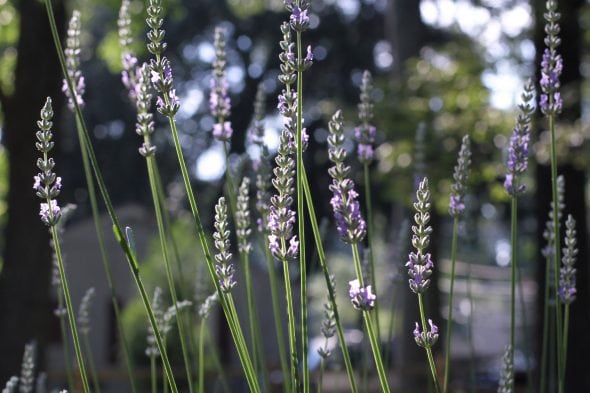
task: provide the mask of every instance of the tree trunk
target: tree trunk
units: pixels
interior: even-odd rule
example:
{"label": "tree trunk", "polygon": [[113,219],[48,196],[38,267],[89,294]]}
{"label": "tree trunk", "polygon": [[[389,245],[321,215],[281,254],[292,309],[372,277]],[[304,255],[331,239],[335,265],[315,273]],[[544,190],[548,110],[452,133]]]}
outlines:
{"label": "tree trunk", "polygon": [[[39,172],[35,165],[38,154],[35,148],[36,121],[40,118],[39,112],[48,94],[54,98],[54,109],[58,115],[62,100],[60,88],[61,74],[43,3],[35,0],[22,0],[17,3],[21,15],[14,92],[10,98],[0,94],[4,120],[4,145],[8,152],[9,166],[8,217],[5,232],[4,266],[0,279],[0,380],[2,384],[11,376],[19,373],[24,346],[29,340],[36,339],[41,349],[47,336],[47,328],[52,312],[48,296],[51,262],[47,227],[40,222],[38,215],[40,199],[35,196],[32,187],[32,176]],[[56,16],[61,27],[64,20],[64,10],[62,1],[56,1]],[[54,124],[60,124],[56,117]],[[59,173],[59,159],[56,169]]]}
{"label": "tree trunk", "polygon": [[419,0],[389,0],[386,18],[386,36],[389,40],[392,46],[392,52],[394,59],[394,73],[398,76],[403,73],[404,65],[407,60],[418,55],[420,50],[426,42],[428,33],[426,27],[421,18]]}

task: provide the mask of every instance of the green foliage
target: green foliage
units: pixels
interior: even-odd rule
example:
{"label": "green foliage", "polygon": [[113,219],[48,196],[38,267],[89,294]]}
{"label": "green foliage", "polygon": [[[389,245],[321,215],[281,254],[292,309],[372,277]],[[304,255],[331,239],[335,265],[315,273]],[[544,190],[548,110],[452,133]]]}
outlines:
{"label": "green foliage", "polygon": [[470,183],[494,200],[505,200],[505,193],[496,192],[501,185],[498,181],[504,171],[498,148],[503,146],[511,129],[511,117],[489,106],[489,93],[480,80],[484,65],[474,44],[466,38],[458,38],[452,42],[440,47],[427,47],[423,49],[421,57],[411,60],[406,64],[406,76],[394,84],[388,84],[384,81],[377,80],[386,98],[375,107],[377,128],[385,133],[386,142],[381,145],[377,152],[379,159],[377,174],[379,181],[387,191],[380,194],[386,202],[396,201],[405,204],[410,202],[415,180],[416,169],[415,150],[415,133],[420,123],[424,122],[426,129],[424,155],[424,161],[428,163],[425,174],[430,178],[435,207],[440,211],[446,212],[453,168],[463,134],[470,134],[474,159]]}
{"label": "green foliage", "polygon": [[6,94],[11,94],[13,90],[14,78],[14,71],[16,63],[16,50],[15,46],[17,42],[20,22],[20,18],[11,2],[4,0],[0,0],[0,89]]}

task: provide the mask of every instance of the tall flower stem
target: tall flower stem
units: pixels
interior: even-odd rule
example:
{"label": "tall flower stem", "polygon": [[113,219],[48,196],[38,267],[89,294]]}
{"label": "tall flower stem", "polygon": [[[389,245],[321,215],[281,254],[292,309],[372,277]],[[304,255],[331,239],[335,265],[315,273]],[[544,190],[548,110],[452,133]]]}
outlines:
{"label": "tall flower stem", "polygon": [[[516,327],[516,292],[517,270],[517,198],[514,194],[511,199],[511,291],[511,297],[510,314],[511,318],[510,331],[510,342],[511,350],[510,352],[511,364],[514,364],[515,341]],[[514,377],[512,380],[512,391],[514,391]]]}
{"label": "tall flower stem", "polygon": [[[299,251],[300,277],[301,329],[302,369],[303,375],[303,393],[310,393],[310,383],[308,363],[308,337],[307,314],[307,299],[306,266],[305,231],[304,218],[303,175],[303,134],[302,130],[303,110],[303,70],[301,66],[297,70],[297,112],[296,135],[296,181],[297,203],[298,229],[298,236],[300,240]],[[297,59],[303,59],[302,54],[301,31],[297,31],[296,35],[297,53]]]}
{"label": "tall flower stem", "polygon": [[475,393],[476,391],[475,359],[475,355],[474,330],[473,326],[474,324],[474,306],[472,284],[472,270],[473,262],[469,263],[469,268],[467,280],[467,296],[469,300],[470,312],[468,318],[468,329],[467,333],[468,337],[469,353],[469,370],[471,393]]}
{"label": "tall flower stem", "polygon": [[[555,120],[554,115],[552,112],[549,116],[550,146],[551,168],[551,178],[553,205],[553,211],[557,213],[559,208],[558,195],[557,172],[556,142],[555,131]],[[557,344],[556,350],[557,354],[557,368],[559,393],[563,393],[562,374],[563,355],[562,351],[563,347],[562,340],[563,335],[562,330],[562,323],[561,302],[559,296],[556,296],[555,303],[556,340]],[[554,213],[553,220],[554,242],[555,251],[554,249],[554,287],[556,291],[559,286],[559,264],[561,260],[559,215]],[[553,103],[553,95],[549,95],[549,100],[551,106]]]}
{"label": "tall flower stem", "polygon": [[358,393],[358,389],[356,384],[354,370],[351,361],[340,318],[333,288],[331,284],[330,275],[326,260],[326,257],[316,216],[307,175],[304,168],[303,179],[303,183],[308,214],[311,223],[312,231],[318,255],[318,259],[323,272],[328,290],[329,299],[334,313],[338,337],[348,378],[352,393]]}
{"label": "tall flower stem", "polygon": [[[113,229],[115,237],[126,257],[138,289],[156,338],[157,345],[162,357],[164,368],[173,393],[178,393],[174,378],[162,340],[145,287],[139,273],[139,267],[135,253],[131,248],[129,239],[126,240],[124,233],[114,209],[103,178],[99,168],[88,131],[77,100],[73,100],[74,108],[77,118],[80,123],[83,133],[83,140],[80,141],[86,148],[98,187],[113,225]],[[71,96],[75,98],[75,90],[72,81],[68,75],[63,49],[59,36],[51,2],[50,0],[45,0],[45,5],[47,10],[51,33],[53,38],[62,71],[69,91]]]}
{"label": "tall flower stem", "polygon": [[[564,377],[562,381],[562,385],[565,383],[565,378],[567,358],[568,341],[569,331],[570,304],[565,304],[564,309],[564,316],[563,335],[563,339],[562,343],[563,347],[562,350],[563,356],[562,373],[562,377]],[[560,386],[563,391],[564,386]]]}
{"label": "tall flower stem", "polygon": [[540,380],[539,393],[546,393],[546,386],[547,374],[549,371],[547,368],[548,348],[549,344],[549,319],[550,309],[549,305],[550,299],[551,278],[550,276],[552,267],[551,266],[552,261],[551,258],[551,254],[546,255],[545,275],[543,317],[543,330],[542,339],[541,362],[539,371],[540,375]]}
{"label": "tall flower stem", "polygon": [[87,334],[82,333],[82,339],[87,358],[88,363],[93,384],[94,392],[99,393],[101,392],[99,379],[93,357],[93,352],[91,348],[89,339]]}
{"label": "tall flower stem", "polygon": [[[226,374],[222,366],[220,361],[219,354],[217,346],[213,345],[210,355],[218,376],[218,380],[221,384],[224,392],[231,393],[227,380]],[[205,324],[204,331],[204,337],[207,342],[212,342],[213,340],[210,331],[209,327]]]}
{"label": "tall flower stem", "polygon": [[[295,393],[299,392],[299,380],[298,376],[296,333],[294,308],[293,305],[292,293],[290,275],[288,261],[284,259],[282,262],[285,287],[288,321],[288,329],[290,353],[291,376],[290,378],[292,385],[292,392]],[[284,243],[282,247],[285,247]]]}
{"label": "tall flower stem", "polygon": [[150,358],[150,372],[151,388],[151,392],[153,393],[157,393],[157,374],[156,363],[156,359],[155,355],[151,355]]}
{"label": "tall flower stem", "polygon": [[[265,255],[267,262],[268,273],[271,293],[271,300],[276,334],[279,353],[279,357],[284,381],[284,392],[291,392],[291,381],[287,377],[289,374],[289,368],[285,346],[284,331],[281,315],[281,308],[279,302],[279,297],[278,280],[275,263],[274,259],[270,252],[267,232],[266,229],[263,233],[264,242],[263,246]],[[266,228],[266,218],[263,216],[263,227]]]}
{"label": "tall flower stem", "polygon": [[[369,250],[368,254],[370,275],[373,292],[378,293],[375,268],[374,255],[374,245],[373,238],[374,232],[373,221],[372,198],[369,164],[364,162],[363,166],[364,178],[365,199],[367,214],[366,212],[367,220],[367,238]],[[381,337],[380,331],[379,314],[379,302],[377,302],[373,311],[376,324],[376,331],[377,337]]]}
{"label": "tall flower stem", "polygon": [[205,363],[204,348],[206,320],[205,318],[202,318],[200,322],[199,333],[199,339],[198,362],[199,371],[198,378],[198,386],[197,393],[204,393],[204,377]]}
{"label": "tall flower stem", "polygon": [[[64,359],[67,380],[70,391],[74,392],[74,380],[72,368],[72,363],[70,353],[70,349],[69,340],[67,334],[67,328],[65,319],[63,315],[59,315],[61,336],[63,345]],[[63,290],[59,287],[57,291],[58,305],[58,309],[62,310],[64,305]]]}
{"label": "tall flower stem", "polygon": [[[51,225],[51,234],[53,239],[55,252],[57,258],[59,274],[65,302],[68,319],[73,340],[75,354],[79,368],[84,393],[89,393],[90,391],[87,374],[82,353],[78,334],[77,325],[75,320],[69,288],[65,271],[61,249],[57,232],[55,225]],[[49,209],[50,218],[53,218],[53,214],[51,209]],[[50,197],[47,198],[47,203],[50,204]]]}
{"label": "tall flower stem", "polygon": [[147,167],[150,186],[155,211],[158,230],[167,279],[172,301],[174,305],[176,313],[176,320],[181,346],[189,390],[189,392],[193,392],[192,364],[188,353],[187,346],[185,342],[187,335],[178,305],[178,299],[170,262],[170,255],[168,249],[168,237],[165,230],[162,212],[162,204],[159,198],[157,183],[155,176],[155,166],[154,157],[151,155],[146,157]]}
{"label": "tall flower stem", "polygon": [[454,292],[455,276],[456,260],[457,238],[458,216],[455,216],[453,220],[452,238],[451,245],[451,271],[449,295],[448,306],[447,324],[446,328],[445,363],[445,369],[443,387],[443,392],[448,392],[448,384],[451,366],[450,358],[451,348],[451,335],[453,303]]}
{"label": "tall flower stem", "polygon": [[[363,311],[363,318],[365,322],[366,329],[369,339],[381,387],[382,392],[386,393],[390,392],[389,384],[387,378],[381,355],[380,347],[374,324],[374,320],[369,311]],[[364,284],[360,259],[357,243],[352,243],[351,246],[356,274],[362,288]]]}
{"label": "tall flower stem", "polygon": [[320,363],[320,367],[319,371],[318,376],[317,393],[322,393],[323,384],[323,380],[325,365],[325,360],[322,358],[321,357]]}
{"label": "tall flower stem", "polygon": [[122,322],[119,304],[117,298],[114,286],[111,264],[107,253],[104,241],[104,235],[98,207],[96,192],[90,163],[80,120],[76,117],[76,125],[83,165],[90,205],[102,262],[106,276],[111,298],[111,302],[115,314],[115,318],[125,364],[129,378],[130,385],[132,393],[136,392],[133,368],[130,358],[128,340]]}
{"label": "tall flower stem", "polygon": [[[440,383],[439,382],[431,346],[426,342],[425,349],[427,353],[427,357],[430,370],[432,376],[432,380],[434,384],[434,388],[436,393],[441,393]],[[422,293],[417,293],[418,298],[420,317],[421,318],[422,330],[425,332],[427,328],[423,302]]]}

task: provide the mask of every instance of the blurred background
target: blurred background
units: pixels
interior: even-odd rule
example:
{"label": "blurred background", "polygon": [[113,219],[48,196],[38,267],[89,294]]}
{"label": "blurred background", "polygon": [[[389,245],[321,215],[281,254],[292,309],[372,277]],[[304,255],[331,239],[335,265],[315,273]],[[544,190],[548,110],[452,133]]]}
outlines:
{"label": "blurred background", "polygon": [[[424,356],[410,335],[417,312],[415,299],[408,289],[404,266],[410,239],[411,205],[416,179],[429,176],[435,205],[433,251],[437,268],[429,304],[440,327],[450,305],[455,310],[453,324],[455,366],[450,386],[456,391],[495,391],[503,348],[509,339],[509,201],[502,185],[507,145],[522,87],[526,78],[538,79],[539,58],[543,48],[543,0],[311,0],[311,27],[304,35],[304,44],[313,46],[314,66],[304,75],[304,119],[311,138],[305,157],[318,216],[330,218],[327,147],[327,121],[337,108],[343,109],[348,134],[358,122],[356,109],[362,72],[369,69],[374,77],[375,122],[378,132],[378,146],[372,170],[382,334],[381,339],[395,386],[402,391],[426,392]],[[24,345],[32,340],[37,343],[38,369],[47,373],[49,387],[65,386],[63,350],[56,309],[56,289],[51,284],[52,265],[47,228],[38,221],[38,200],[31,188],[35,172],[34,126],[46,96],[53,97],[56,171],[65,184],[58,201],[78,205],[66,228],[63,241],[75,306],[90,286],[97,290],[92,310],[91,344],[105,392],[129,392],[118,350],[116,324],[96,242],[73,117],[63,104],[62,80],[43,2],[36,0],[0,0],[0,249],[0,384],[19,372]],[[212,35],[216,26],[225,27],[233,129],[230,162],[238,166],[243,157],[258,158],[246,134],[252,121],[254,99],[259,84],[266,94],[265,139],[274,153],[281,124],[276,108],[280,25],[288,16],[280,0],[164,0],[167,50],[181,104],[177,117],[182,143],[205,224],[212,228],[213,205],[222,192],[225,165],[222,147],[211,139],[212,118],[207,105],[214,52]],[[85,115],[102,170],[123,224],[135,228],[143,275],[150,290],[165,285],[145,166],[137,150],[141,141],[134,131],[135,113],[121,82],[121,52],[117,35],[118,0],[58,0],[53,2],[62,35],[73,9],[82,11],[82,72],[86,78]],[[573,304],[570,336],[575,348],[568,353],[567,392],[590,392],[590,376],[583,354],[590,349],[590,309],[587,237],[589,99],[587,78],[590,73],[590,8],[585,0],[569,0],[560,3],[564,68],[562,79],[563,112],[558,123],[559,170],[566,182],[566,212],[577,218],[579,239],[578,300]],[[519,253],[522,277],[518,303],[519,327],[516,364],[518,386],[537,378],[545,261],[540,252],[550,201],[548,133],[544,119],[535,119],[531,167],[525,180],[528,189],[519,206]],[[193,236],[184,191],[167,125],[158,114],[154,137],[174,231],[189,286],[210,285],[202,273],[200,249]],[[138,375],[147,383],[149,363],[145,355],[147,322],[128,268],[104,215],[103,224],[119,297]],[[460,228],[457,292],[453,305],[447,304],[451,224],[447,211],[452,172],[461,139],[467,133],[472,138],[473,166],[465,219]],[[330,220],[324,222],[330,268],[335,272],[344,321],[357,364],[364,362],[366,350],[360,318],[347,303],[346,284],[353,271],[348,248],[339,242]],[[264,259],[258,247],[252,258],[261,323],[269,369],[279,370]],[[217,309],[211,319],[211,345],[219,349],[220,361],[234,392],[240,392],[239,363],[221,313]],[[310,250],[310,367],[319,366],[313,338],[318,337],[326,287]],[[150,57],[145,47],[145,3],[131,0],[133,48],[142,62]],[[336,355],[329,367],[328,391],[348,391],[341,362]],[[210,390],[222,388],[211,365]],[[351,159],[353,170],[362,185],[360,166]],[[173,361],[181,359],[177,346],[171,345]],[[442,339],[435,355],[443,360]],[[367,376],[365,389],[371,391],[372,377]],[[185,293],[183,299],[193,300],[193,293]]]}

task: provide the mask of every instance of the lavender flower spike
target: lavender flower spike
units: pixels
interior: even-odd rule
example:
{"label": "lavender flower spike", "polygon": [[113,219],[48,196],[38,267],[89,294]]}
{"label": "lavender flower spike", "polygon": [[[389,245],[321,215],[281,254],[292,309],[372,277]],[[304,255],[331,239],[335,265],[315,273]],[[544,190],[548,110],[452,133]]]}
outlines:
{"label": "lavender flower spike", "polygon": [[557,114],[561,112],[563,104],[562,98],[559,91],[560,85],[559,78],[563,69],[563,61],[561,56],[557,52],[557,47],[560,45],[561,41],[558,35],[560,31],[560,27],[558,23],[560,15],[557,11],[557,2],[553,0],[546,1],[547,12],[543,14],[546,21],[545,28],[546,36],[544,42],[547,47],[543,54],[541,64],[541,75],[540,82],[541,90],[540,103],[541,111],[547,116]]}
{"label": "lavender flower spike", "polygon": [[373,103],[371,99],[372,87],[372,80],[371,73],[366,70],[363,74],[360,90],[360,102],[358,105],[358,116],[361,124],[355,128],[355,138],[358,143],[357,152],[359,161],[363,164],[368,164],[374,159],[374,147],[376,132],[376,128],[370,124],[373,117]]}
{"label": "lavender flower spike", "polygon": [[52,140],[53,135],[51,130],[52,124],[53,111],[51,105],[51,99],[48,97],[41,111],[41,120],[36,123],[40,130],[36,132],[37,143],[36,148],[42,153],[42,157],[37,160],[37,167],[41,172],[34,176],[34,181],[33,188],[36,192],[36,195],[44,201],[40,206],[40,210],[39,214],[42,222],[49,226],[53,226],[57,224],[61,215],[61,210],[55,199],[59,194],[62,186],[60,177],[57,177],[53,170],[55,163],[53,159],[49,157],[49,153],[55,144]]}
{"label": "lavender flower spike", "polygon": [[528,152],[530,140],[530,125],[533,108],[530,103],[533,97],[534,89],[533,82],[529,80],[525,86],[521,96],[522,102],[519,106],[519,113],[517,117],[516,125],[513,129],[508,148],[507,171],[504,186],[509,195],[514,196],[525,191],[525,186],[520,183],[519,176],[524,173],[528,166]]}
{"label": "lavender flower spike", "polygon": [[215,256],[215,260],[216,264],[215,269],[221,290],[225,293],[229,293],[236,284],[234,277],[235,270],[231,260],[232,254],[229,252],[230,248],[230,242],[229,237],[230,233],[228,229],[227,214],[227,206],[224,197],[220,197],[215,207],[215,221],[214,226],[216,230],[213,235],[215,248],[219,251]]}
{"label": "lavender flower spike", "polygon": [[430,331],[421,331],[418,322],[415,323],[415,328],[413,332],[414,338],[418,346],[423,347],[430,347],[434,345],[437,341],[439,336],[438,331],[438,327],[433,323],[431,319],[428,319],[428,323],[430,326]]}
{"label": "lavender flower spike", "polygon": [[457,217],[462,214],[465,208],[464,201],[466,184],[469,172],[469,167],[471,163],[471,159],[470,140],[467,134],[463,138],[461,147],[458,156],[457,164],[454,168],[453,179],[454,177],[454,182],[451,188],[451,193],[449,207],[449,212],[452,217]]}
{"label": "lavender flower spike", "polygon": [[222,141],[226,141],[230,140],[233,133],[232,124],[228,121],[231,111],[231,101],[228,92],[228,85],[225,74],[226,59],[224,29],[217,27],[214,34],[215,60],[213,66],[213,76],[211,80],[211,89],[209,101],[211,113],[216,121],[213,127],[213,137],[218,140]]}
{"label": "lavender flower spike", "polygon": [[497,393],[512,393],[513,384],[514,378],[514,366],[512,362],[512,347],[509,345],[507,345],[502,359],[502,367],[500,373],[500,378]]}
{"label": "lavender flower spike", "polygon": [[349,296],[354,308],[360,310],[365,311],[369,311],[374,308],[376,299],[376,295],[372,293],[371,286],[372,285],[368,285],[362,288],[358,279],[356,279],[349,282]]}
{"label": "lavender flower spike", "polygon": [[[543,238],[548,242],[541,251],[543,256],[547,258],[553,256],[555,251],[554,242],[555,242],[554,225],[553,227],[554,219],[554,208],[553,203],[550,203],[550,209],[543,234]],[[565,210],[565,204],[564,200],[565,196],[565,181],[563,175],[559,175],[557,178],[557,183],[558,219],[558,223],[560,223],[563,213],[564,208]]]}
{"label": "lavender flower spike", "polygon": [[236,234],[238,245],[238,250],[246,254],[251,251],[252,247],[249,237],[251,233],[250,225],[251,221],[249,203],[249,194],[250,180],[248,177],[244,177],[238,190],[237,203],[237,209],[235,214],[236,228]]}
{"label": "lavender flower spike", "polygon": [[[85,105],[82,97],[85,91],[85,80],[79,68],[80,64],[80,36],[81,32],[80,11],[74,10],[68,26],[67,32],[66,47],[64,51],[66,63],[67,74],[73,87],[75,100],[79,107]],[[71,93],[69,89],[67,80],[64,78],[63,83],[62,90],[68,99],[68,108],[73,111],[75,107],[74,101]]]}
{"label": "lavender flower spike", "polygon": [[123,69],[121,73],[122,83],[128,91],[128,95],[131,101],[135,102],[137,93],[136,89],[138,69],[137,65],[138,61],[130,47],[132,43],[131,24],[131,19],[129,11],[130,4],[130,0],[123,0],[119,12],[118,21],[117,19],[119,42],[122,48],[122,54],[121,56]]}
{"label": "lavender flower spike", "polygon": [[338,232],[341,238],[344,242],[352,244],[362,241],[366,234],[366,224],[364,219],[361,214],[359,203],[357,199],[358,195],[354,188],[354,183],[349,177],[350,167],[345,164],[345,160],[347,156],[347,152],[342,146],[344,142],[343,118],[340,109],[333,116],[329,124],[329,129],[330,133],[328,137],[329,151],[329,158],[335,165],[327,170],[333,179],[329,188],[333,193],[330,203],[332,206]]}
{"label": "lavender flower spike", "polygon": [[578,251],[577,246],[576,231],[575,227],[576,223],[574,219],[570,214],[566,221],[566,232],[563,251],[562,264],[560,271],[559,288],[558,293],[562,303],[567,305],[572,303],[576,297],[576,270],[574,267],[577,257]]}
{"label": "lavender flower spike", "polygon": [[[336,333],[336,322],[334,309],[332,304],[329,300],[329,291],[327,291],[328,295],[328,301],[324,305],[324,317],[321,323],[321,327],[320,329],[321,333],[324,338],[324,345],[317,349],[318,354],[324,359],[328,358],[331,354],[331,348],[329,344],[329,339],[333,337]],[[335,279],[333,275],[330,275],[330,279],[328,284],[331,288],[334,292],[335,283]]]}
{"label": "lavender flower spike", "polygon": [[412,244],[416,251],[410,252],[408,262],[404,265],[408,268],[409,282],[410,289],[417,294],[425,292],[428,288],[430,284],[430,278],[434,265],[431,259],[430,253],[425,253],[425,249],[428,247],[432,231],[432,227],[428,225],[430,218],[429,212],[431,207],[430,198],[430,192],[428,186],[428,179],[424,178],[420,183],[416,192],[417,200],[414,204],[414,208],[416,211],[414,218],[416,225],[412,225]]}

